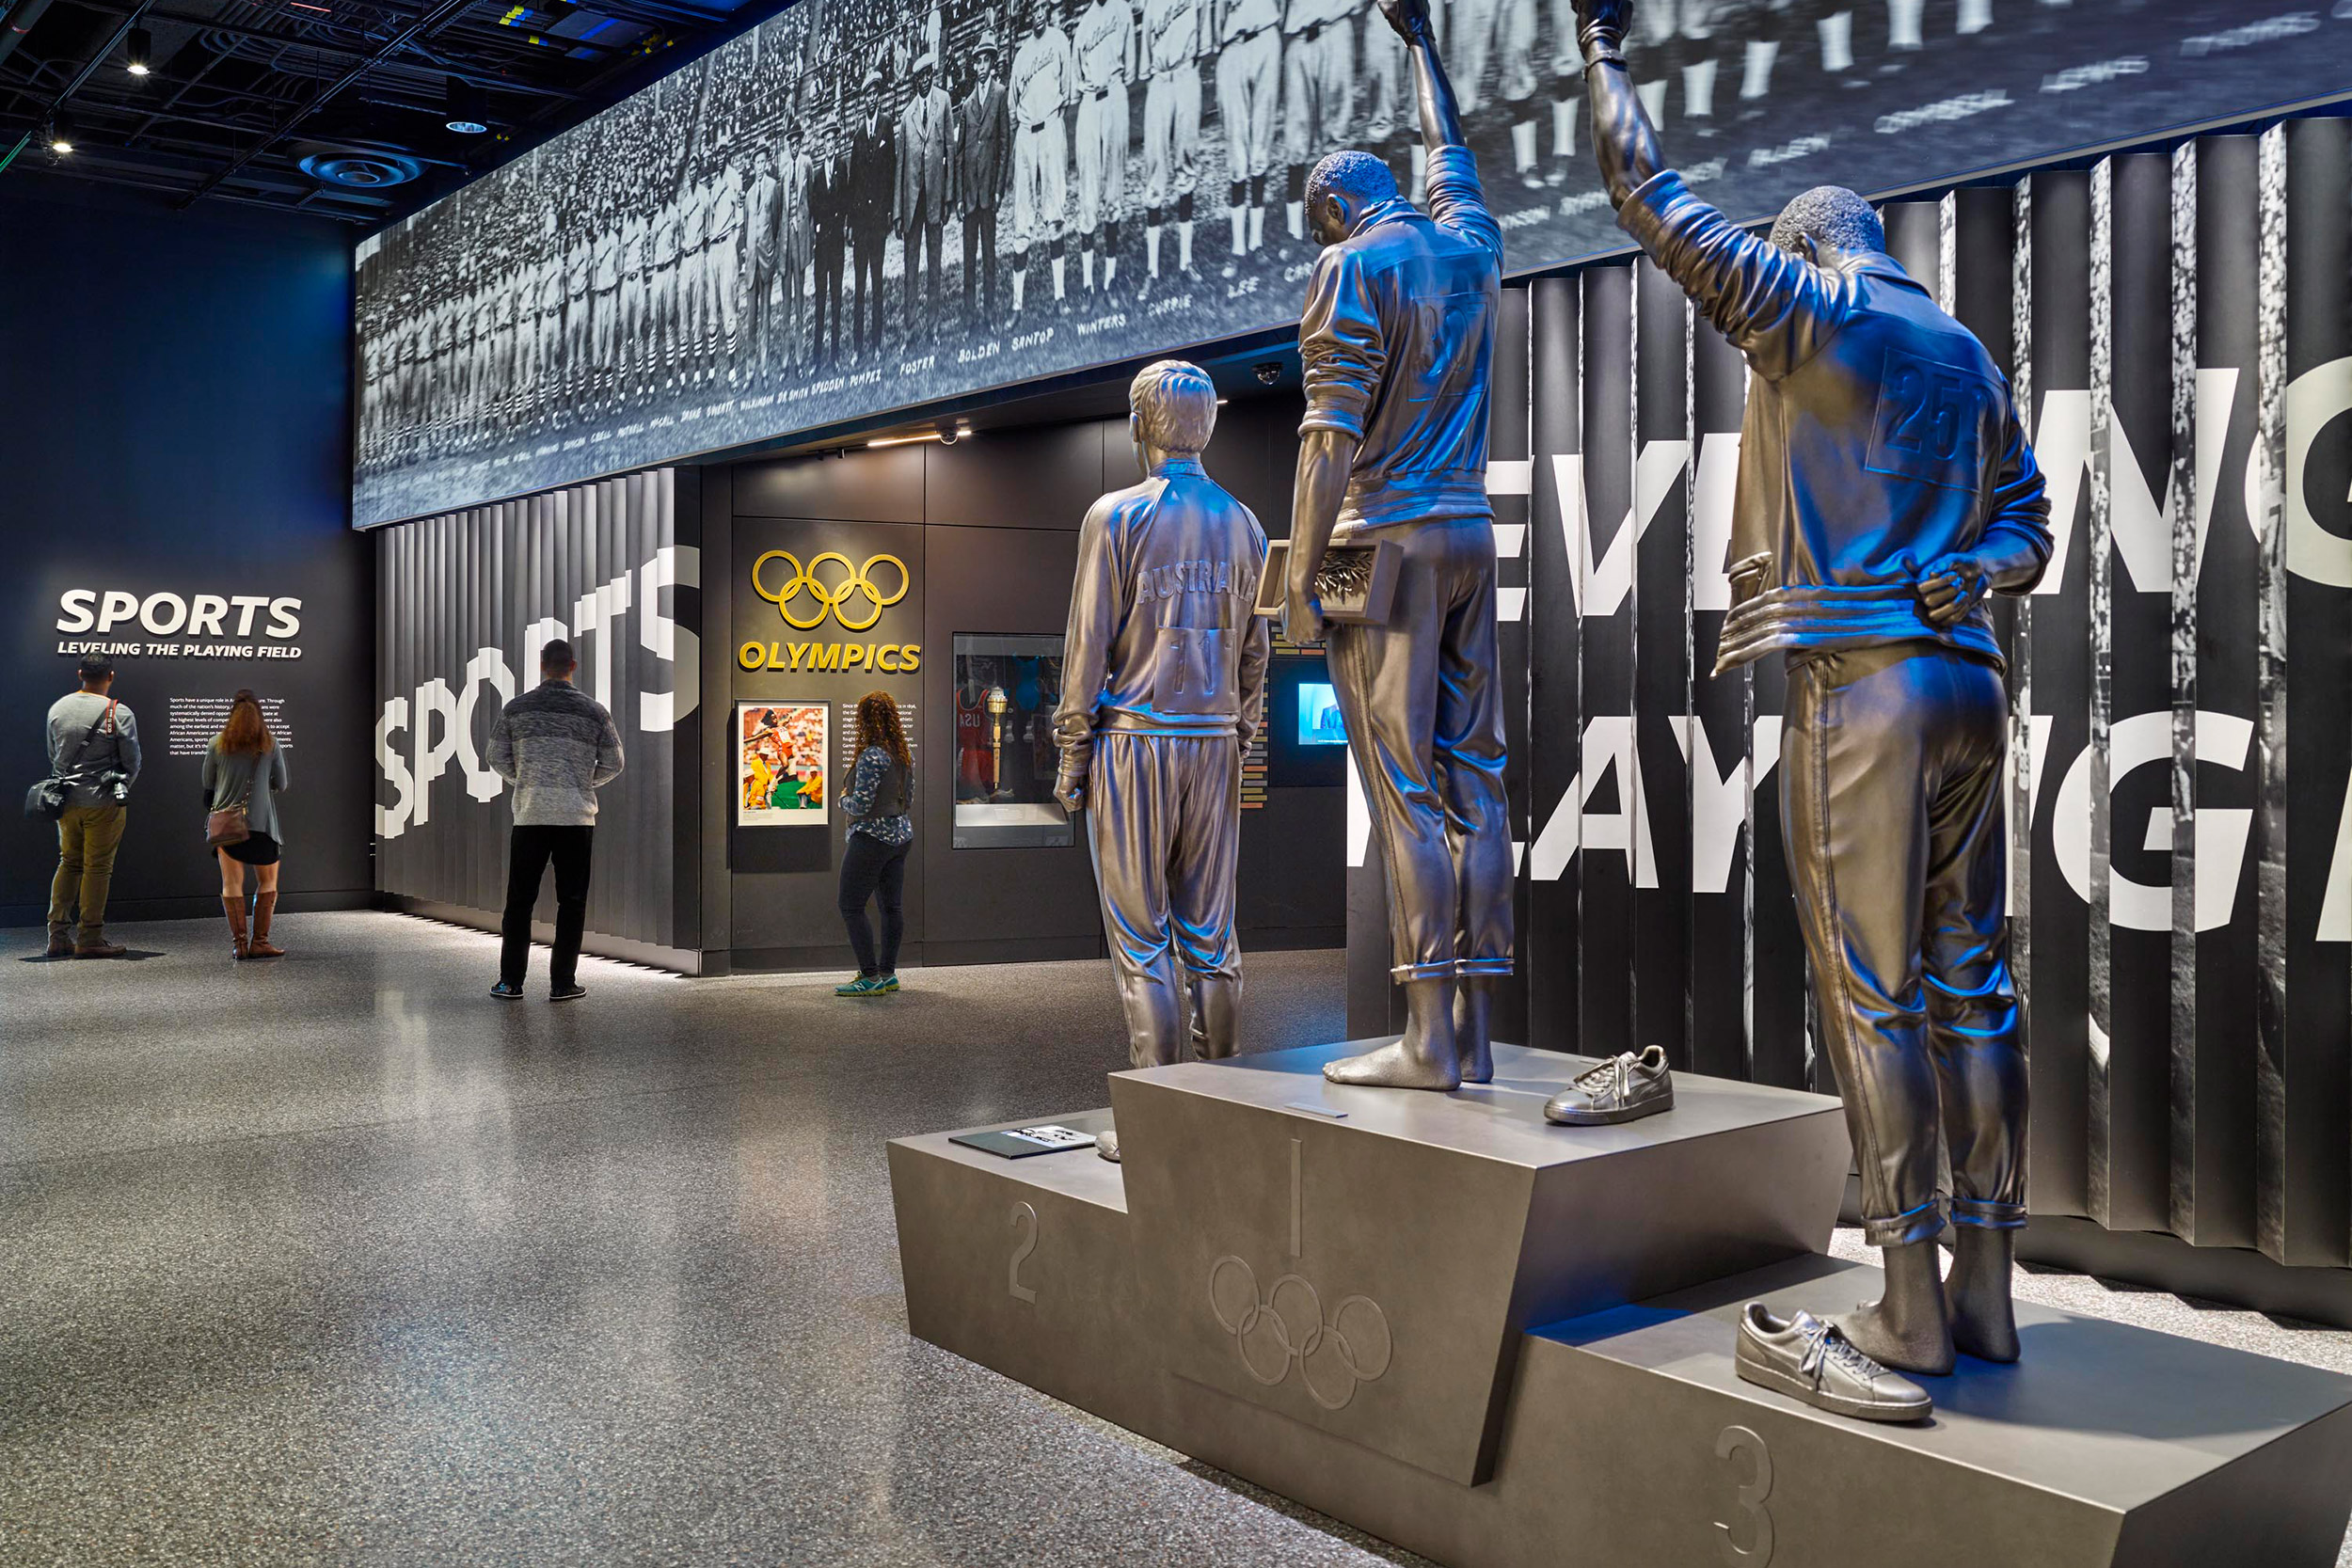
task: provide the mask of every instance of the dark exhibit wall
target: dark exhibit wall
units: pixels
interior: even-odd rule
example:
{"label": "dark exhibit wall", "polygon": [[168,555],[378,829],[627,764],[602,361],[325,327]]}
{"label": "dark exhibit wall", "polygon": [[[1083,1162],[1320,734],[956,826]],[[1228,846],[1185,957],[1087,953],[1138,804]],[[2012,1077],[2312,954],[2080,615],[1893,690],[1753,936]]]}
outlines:
{"label": "dark exhibit wall", "polygon": [[[376,531],[378,639],[374,703],[376,887],[394,907],[480,924],[494,924],[504,904],[509,791],[486,760],[492,727],[504,702],[538,683],[538,650],[555,637],[572,641],[580,666],[575,683],[611,710],[624,748],[625,772],[599,792],[595,866],[587,921],[589,950],[693,970],[699,935],[697,755],[703,714],[698,475],[664,468]],[[542,919],[552,921],[552,885],[543,891]]]}
{"label": "dark exhibit wall", "polygon": [[[995,830],[972,818],[1019,810],[989,801],[986,784],[1049,785],[1052,756],[1018,714],[1050,712],[1051,692],[1010,691],[1014,719],[996,755],[958,726],[958,645],[990,649],[1031,637],[1058,641],[1067,620],[1077,526],[1097,496],[1138,477],[1124,420],[986,432],[950,446],[920,444],[712,468],[704,543],[716,561],[720,529],[730,531],[732,627],[721,655],[714,627],[705,667],[730,686],[736,708],[827,709],[837,781],[850,759],[851,706],[867,689],[889,689],[899,701],[916,759],[916,845],[907,874],[907,961],[934,964],[1099,956],[1101,920],[1082,823],[1052,843],[990,842]],[[1346,924],[1340,880],[1343,794],[1333,754],[1316,747],[1270,747],[1243,812],[1239,924],[1245,947],[1337,944]],[[834,899],[844,822],[836,812],[822,825],[730,826],[707,887],[707,944],[739,968],[827,967],[849,959]],[[1277,534],[1284,531],[1299,409],[1294,400],[1241,401],[1222,411],[1208,466]],[[729,736],[711,734],[704,748],[706,810],[734,813],[742,784]],[[1296,724],[1299,684],[1318,679],[1319,658],[1278,657],[1274,678],[1289,701],[1267,720]],[[827,585],[841,608],[823,610],[813,592],[787,596],[796,562]],[[1009,662],[1031,680],[1053,678],[1020,657]],[[1040,832],[1053,837],[1061,814],[1046,806]],[[857,582],[893,602],[877,608]]]}
{"label": "dark exhibit wall", "polygon": [[[1102,938],[1087,845],[1054,808],[992,799],[996,783],[1051,785],[1051,743],[1028,717],[1050,714],[1053,666],[1012,660],[1006,679],[1021,718],[992,754],[958,725],[958,643],[1059,636],[1066,622],[1077,525],[1097,495],[1137,477],[1124,420],[986,433],[950,447],[917,445],[695,469],[658,469],[373,531],[377,586],[373,734],[376,887],[391,906],[481,926],[495,925],[503,904],[509,796],[485,758],[498,707],[536,678],[537,649],[552,636],[569,637],[582,658],[578,684],[613,711],[628,766],[600,795],[588,948],[692,973],[836,966],[849,958],[835,899],[857,699],[879,689],[898,699],[916,758],[917,847],[907,877],[907,962],[942,963],[1098,956]],[[1262,946],[1324,945],[1341,941],[1341,784],[1320,756],[1263,766],[1244,827],[1241,921],[1245,941]],[[1272,398],[1230,408],[1211,457],[1217,475],[1269,518],[1286,511],[1297,405]],[[1050,841],[994,844],[967,819],[1025,814]],[[1320,659],[1291,658],[1292,690]]]}
{"label": "dark exhibit wall", "polygon": [[[1890,248],[2011,367],[2049,484],[2057,549],[2037,593],[2000,607],[2012,708],[2012,934],[2030,1040],[2032,1211],[2308,1265],[2352,1263],[2352,1147],[2343,1133],[2352,1089],[2352,125],[2325,118],[2223,138],[1887,209]],[[1498,419],[1531,420],[1534,489],[1524,669],[1532,704],[1521,974],[1532,1044],[1600,1054],[1661,1043],[1680,1068],[1836,1091],[1811,1042],[1805,976],[1777,828],[1783,674],[1772,660],[1720,679],[1708,673],[1730,590],[1725,571],[1745,366],[1645,261],[1597,267],[1525,289],[1530,352],[1498,356]],[[1351,987],[1355,1032],[1385,1026],[1385,986]]]}
{"label": "dark exhibit wall", "polygon": [[[1138,44],[1130,9],[835,0],[799,6],[360,245],[358,260],[360,398],[354,510],[362,526],[443,511],[1197,343],[1288,325],[1314,255],[1288,228],[1309,165],[1337,147],[1375,149],[1410,183],[1419,135],[1401,47],[1366,0],[1326,27],[1275,33],[1239,8],[1144,7]],[[2084,0],[2073,5],[1807,7],[1756,3],[1705,17],[1652,7],[1629,47],[1634,72],[1699,188],[1748,219],[1822,180],[1889,192],[2342,94],[2352,14],[2308,9],[2249,20],[2235,0]],[[1571,7],[1509,0],[1437,8],[1445,54],[1516,273],[1529,273],[1625,248],[1587,158]],[[1201,88],[1199,124],[1178,107],[1186,75]]]}
{"label": "dark exhibit wall", "polygon": [[[369,893],[367,698],[371,621],[367,544],[348,530],[348,404],[352,287],[346,237],[334,224],[256,218],[216,208],[183,213],[16,171],[0,199],[0,265],[15,293],[0,322],[0,430],[5,430],[10,569],[0,580],[0,609],[9,631],[0,691],[0,760],[17,791],[45,772],[44,718],[51,702],[75,686],[73,664],[91,644],[107,650],[119,671],[115,694],[137,714],[145,756],[113,885],[114,919],[218,913],[218,870],[202,839],[201,754],[237,688],[254,688],[285,741],[292,787],[283,799],[285,908],[363,904]],[[0,925],[42,919],[57,848],[49,825],[18,819],[0,850]]]}

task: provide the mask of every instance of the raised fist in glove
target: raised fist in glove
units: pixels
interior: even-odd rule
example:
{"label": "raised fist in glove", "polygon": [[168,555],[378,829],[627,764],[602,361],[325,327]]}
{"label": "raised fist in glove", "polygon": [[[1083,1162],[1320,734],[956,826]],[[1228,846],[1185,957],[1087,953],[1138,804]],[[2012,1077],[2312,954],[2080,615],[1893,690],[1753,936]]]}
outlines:
{"label": "raised fist in glove", "polygon": [[1579,42],[1587,62],[1600,58],[1622,58],[1622,48],[1631,25],[1632,0],[1576,0]]}
{"label": "raised fist in glove", "polygon": [[1379,0],[1379,8],[1391,26],[1408,44],[1426,40],[1431,35],[1432,24],[1427,0]]}

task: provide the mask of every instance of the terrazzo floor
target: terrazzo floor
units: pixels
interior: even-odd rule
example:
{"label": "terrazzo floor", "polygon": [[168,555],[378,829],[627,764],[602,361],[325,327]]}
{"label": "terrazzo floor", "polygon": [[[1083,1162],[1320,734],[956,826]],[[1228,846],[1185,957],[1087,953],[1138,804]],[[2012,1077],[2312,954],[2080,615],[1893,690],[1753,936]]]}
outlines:
{"label": "terrazzo floor", "polygon": [[[583,1003],[501,1005],[486,996],[496,944],[482,934],[383,914],[285,920],[286,961],[233,967],[210,925],[123,927],[113,934],[154,957],[135,964],[0,962],[0,1564],[197,1562],[957,1564],[1366,1564],[1422,1560],[1133,1436],[907,1337],[882,1148],[890,1136],[1099,1105],[1123,1035],[1104,965],[1089,962],[911,972],[898,999],[836,1002],[829,975],[691,981],[587,959]],[[2026,1275],[2022,1295],[2352,1371],[2352,1338],[2062,1275]],[[1246,1050],[1314,1043],[1342,1032],[1340,954],[1253,955]],[[33,953],[39,932],[11,932],[0,946]]]}

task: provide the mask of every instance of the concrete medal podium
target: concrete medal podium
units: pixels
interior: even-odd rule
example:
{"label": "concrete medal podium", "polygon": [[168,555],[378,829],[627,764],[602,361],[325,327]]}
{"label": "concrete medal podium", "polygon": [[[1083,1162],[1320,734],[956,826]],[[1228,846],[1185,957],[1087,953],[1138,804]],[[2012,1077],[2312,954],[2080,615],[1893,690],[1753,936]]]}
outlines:
{"label": "concrete medal podium", "polygon": [[[1374,1040],[1113,1074],[1123,1166],[1080,1151],[1009,1161],[926,1134],[888,1147],[912,1332],[1142,1434],[1439,1560],[1466,1567],[1716,1561],[1745,1565],[2175,1564],[2189,1543],[2261,1543],[2263,1564],[2331,1566],[2352,1500],[2352,1380],[2090,1319],[2021,1307],[2027,1361],[1931,1380],[1936,1421],[1889,1429],[1827,1416],[1732,1375],[1733,1317],[1745,1300],[1840,1311],[1877,1293],[1876,1272],[1822,1257],[1849,1164],[1842,1112],[1834,1099],[1678,1074],[1676,1110],[1616,1128],[1550,1128],[1540,1108],[1588,1059],[1498,1046],[1495,1083],[1445,1096],[1328,1085],[1320,1067]],[[1099,1110],[1025,1117],[1090,1130],[1110,1123]]]}

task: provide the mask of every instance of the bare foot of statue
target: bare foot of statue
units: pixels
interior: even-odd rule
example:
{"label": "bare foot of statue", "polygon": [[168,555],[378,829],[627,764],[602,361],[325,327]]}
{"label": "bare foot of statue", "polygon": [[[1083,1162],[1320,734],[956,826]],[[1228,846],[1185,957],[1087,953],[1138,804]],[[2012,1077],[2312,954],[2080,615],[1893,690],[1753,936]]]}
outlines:
{"label": "bare foot of statue", "polygon": [[1409,1020],[1401,1039],[1367,1053],[1327,1064],[1323,1070],[1327,1080],[1340,1085],[1453,1091],[1462,1081],[1454,1031],[1454,982],[1448,978],[1413,981],[1405,984]]}
{"label": "bare foot of statue", "polygon": [[2014,1320],[2011,1291],[2014,1231],[1966,1226],[1958,1227],[1954,1259],[1945,1289],[1953,1342],[1959,1352],[1986,1360],[2005,1363],[2018,1361],[2022,1349]]}
{"label": "bare foot of statue", "polygon": [[1493,982],[1482,978],[1457,981],[1454,1013],[1455,1042],[1461,1082],[1481,1085],[1489,1083],[1493,1077],[1490,1028]]}
{"label": "bare foot of statue", "polygon": [[1935,1240],[1883,1247],[1886,1292],[1881,1301],[1864,1306],[1832,1320],[1851,1344],[1885,1367],[1924,1375],[1947,1375],[1954,1368],[1955,1349],[1938,1262]]}

